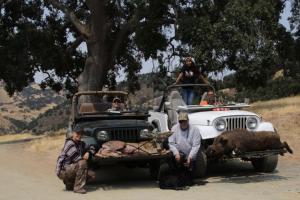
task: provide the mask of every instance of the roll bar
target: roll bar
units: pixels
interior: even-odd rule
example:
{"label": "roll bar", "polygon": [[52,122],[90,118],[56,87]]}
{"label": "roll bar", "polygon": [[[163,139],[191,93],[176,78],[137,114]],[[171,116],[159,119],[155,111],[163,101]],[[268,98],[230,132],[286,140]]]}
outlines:
{"label": "roll bar", "polygon": [[[166,99],[168,93],[170,89],[181,87],[207,87],[212,89],[214,93],[215,94],[216,94],[215,88],[211,85],[209,84],[174,84],[169,86],[164,90],[163,97],[158,110],[161,111],[162,108]],[[215,102],[217,100],[215,95]]]}

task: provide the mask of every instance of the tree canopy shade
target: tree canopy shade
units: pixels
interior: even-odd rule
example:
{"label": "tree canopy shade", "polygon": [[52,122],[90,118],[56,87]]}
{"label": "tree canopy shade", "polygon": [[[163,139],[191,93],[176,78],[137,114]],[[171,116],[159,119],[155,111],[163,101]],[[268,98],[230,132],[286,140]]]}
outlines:
{"label": "tree canopy shade", "polygon": [[[72,89],[72,83],[78,78],[79,90],[92,90],[101,89],[109,71],[114,71],[121,66],[127,74],[129,81],[135,81],[136,74],[141,68],[141,59],[155,58],[158,51],[165,51],[168,44],[168,37],[165,31],[174,22],[173,15],[170,10],[170,0],[161,1],[121,0],[110,1],[106,0],[89,0],[83,1],[63,0],[1,0],[1,17],[0,22],[1,30],[0,39],[1,69],[0,78],[6,82],[6,88],[10,94],[21,89],[33,80],[34,72],[41,71],[50,74],[41,85],[48,85],[57,90],[62,88],[61,82],[63,81],[68,89]],[[87,54],[80,52],[77,47],[85,41],[87,47]],[[55,80],[54,73],[59,80]]]}
{"label": "tree canopy shade", "polygon": [[257,87],[266,83],[267,77],[271,75],[277,64],[277,48],[279,30],[283,27],[278,22],[282,11],[284,7],[284,1],[278,0],[256,0],[252,1],[236,0],[210,1],[211,0],[201,1],[194,0],[193,6],[189,6],[182,10],[179,19],[179,31],[182,35],[181,39],[183,43],[189,45],[189,50],[195,55],[197,62],[203,64],[203,70],[210,72],[223,70],[225,68],[236,71],[237,79],[240,85],[251,87]]}
{"label": "tree canopy shade", "polygon": [[[203,71],[210,72],[221,71],[226,68],[237,71],[237,81],[246,86],[256,87],[265,83],[266,79],[276,68],[278,61],[278,54],[279,34],[283,28],[278,22],[280,15],[284,6],[284,0],[255,0],[251,1],[237,0],[222,0],[218,1],[206,0],[85,0],[0,0],[1,13],[0,24],[0,77],[6,84],[6,88],[9,94],[19,91],[30,82],[37,71],[42,71],[50,75],[42,82],[41,86],[49,86],[56,90],[60,90],[64,87],[73,91],[77,89],[77,84],[79,90],[100,90],[105,82],[113,82],[116,70],[123,68],[133,89],[138,86],[136,74],[141,68],[141,60],[152,58],[164,63],[162,52],[167,52],[169,57],[192,55]],[[87,53],[80,51],[78,46],[83,43],[87,45]]]}

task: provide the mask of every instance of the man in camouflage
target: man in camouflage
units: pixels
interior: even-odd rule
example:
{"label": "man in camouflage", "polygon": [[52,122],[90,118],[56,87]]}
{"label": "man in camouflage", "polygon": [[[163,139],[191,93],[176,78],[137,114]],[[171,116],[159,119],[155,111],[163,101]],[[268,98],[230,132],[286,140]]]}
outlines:
{"label": "man in camouflage", "polygon": [[90,152],[85,144],[81,139],[83,133],[83,129],[79,128],[75,128],[72,134],[71,138],[66,139],[64,146],[61,153],[58,158],[57,162],[56,171],[57,176],[62,180],[66,186],[66,190],[72,190],[76,193],[86,194],[86,191],[84,187],[86,183],[87,175],[88,172],[87,167],[87,161],[94,152],[90,148]]}

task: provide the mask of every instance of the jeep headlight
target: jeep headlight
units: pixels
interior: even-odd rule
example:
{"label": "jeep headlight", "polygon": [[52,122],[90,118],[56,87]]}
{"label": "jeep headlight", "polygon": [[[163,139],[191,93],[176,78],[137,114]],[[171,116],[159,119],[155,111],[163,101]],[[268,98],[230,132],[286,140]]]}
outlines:
{"label": "jeep headlight", "polygon": [[149,129],[142,129],[140,132],[140,138],[145,139],[147,139],[151,137],[151,133],[150,133]]}
{"label": "jeep headlight", "polygon": [[217,119],[214,124],[214,127],[219,131],[224,131],[226,128],[226,123],[225,119],[221,118],[219,119]]}
{"label": "jeep headlight", "polygon": [[109,136],[107,131],[101,130],[102,131],[98,131],[96,134],[97,141],[98,140],[105,141],[109,140]]}
{"label": "jeep headlight", "polygon": [[246,121],[246,124],[247,128],[252,130],[257,128],[258,124],[258,119],[255,117],[248,117]]}

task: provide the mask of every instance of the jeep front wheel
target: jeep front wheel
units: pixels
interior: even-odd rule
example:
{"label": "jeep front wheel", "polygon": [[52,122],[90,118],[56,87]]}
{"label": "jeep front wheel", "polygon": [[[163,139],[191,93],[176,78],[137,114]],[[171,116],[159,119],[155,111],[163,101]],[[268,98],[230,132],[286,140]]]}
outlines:
{"label": "jeep front wheel", "polygon": [[270,156],[261,158],[256,158],[251,160],[253,166],[256,171],[261,172],[272,172],[276,169],[278,161],[278,155],[274,155]]}

